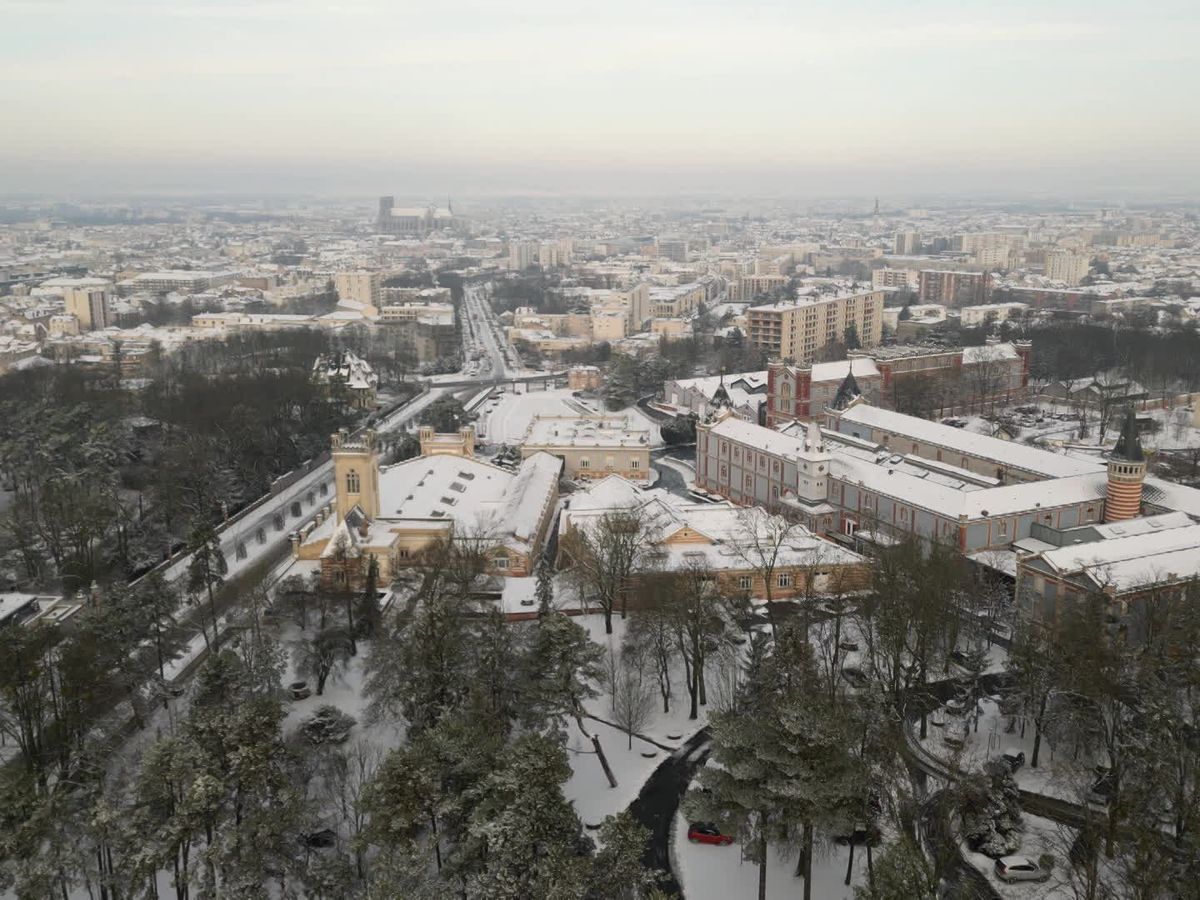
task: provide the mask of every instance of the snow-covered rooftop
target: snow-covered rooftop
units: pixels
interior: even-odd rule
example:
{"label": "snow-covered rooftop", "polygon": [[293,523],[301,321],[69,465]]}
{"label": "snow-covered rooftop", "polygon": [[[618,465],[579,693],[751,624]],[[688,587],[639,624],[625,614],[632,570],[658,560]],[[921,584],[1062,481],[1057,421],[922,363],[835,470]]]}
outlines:
{"label": "snow-covered rooftop", "polygon": [[530,424],[521,443],[527,447],[648,447],[650,443],[650,430],[644,423],[626,416],[557,416],[549,417],[537,416]]}
{"label": "snow-covered rooftop", "polygon": [[911,438],[923,443],[945,448],[966,455],[988,460],[1048,478],[1061,478],[1105,471],[1105,464],[1101,461],[1064,455],[1019,443],[991,437],[869,405],[864,403],[852,407],[840,415],[842,422],[862,425],[894,436]]}

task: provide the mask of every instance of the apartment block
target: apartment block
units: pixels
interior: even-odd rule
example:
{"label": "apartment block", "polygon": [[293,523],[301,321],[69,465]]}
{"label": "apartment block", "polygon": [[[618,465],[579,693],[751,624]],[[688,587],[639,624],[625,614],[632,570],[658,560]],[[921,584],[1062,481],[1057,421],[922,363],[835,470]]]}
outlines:
{"label": "apartment block", "polygon": [[807,297],[800,300],[749,307],[747,311],[750,341],[773,357],[804,363],[810,362],[825,346],[845,340],[847,328],[854,327],[861,345],[868,347],[878,344],[882,336],[882,316],[885,293],[882,289],[821,297]]}
{"label": "apartment block", "polygon": [[1045,273],[1048,278],[1054,281],[1058,281],[1070,286],[1077,286],[1089,272],[1089,260],[1087,256],[1064,249],[1054,249],[1046,251],[1045,260]]}
{"label": "apartment block", "polygon": [[990,284],[989,276],[983,272],[950,271],[925,269],[919,272],[919,298],[922,302],[937,303],[952,307],[980,305],[986,302]]}

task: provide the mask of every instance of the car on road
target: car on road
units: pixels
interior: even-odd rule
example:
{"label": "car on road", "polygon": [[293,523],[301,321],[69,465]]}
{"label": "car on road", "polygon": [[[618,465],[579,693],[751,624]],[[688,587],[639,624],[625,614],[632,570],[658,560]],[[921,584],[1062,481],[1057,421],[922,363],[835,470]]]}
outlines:
{"label": "car on road", "polygon": [[1050,878],[1050,869],[1030,857],[1013,855],[1002,857],[995,861],[995,874],[1000,880],[1008,883],[1022,881],[1044,882]]}
{"label": "car on road", "polygon": [[967,703],[963,698],[954,697],[946,701],[945,706],[947,713],[957,716],[964,715],[967,709]]}
{"label": "car on road", "polygon": [[859,645],[857,641],[850,639],[842,639],[838,644],[839,649],[843,651],[853,652],[859,650]]}
{"label": "car on road", "polygon": [[716,826],[710,823],[693,823],[689,825],[687,836],[690,842],[724,846],[732,844],[735,840],[730,836],[722,834]]}

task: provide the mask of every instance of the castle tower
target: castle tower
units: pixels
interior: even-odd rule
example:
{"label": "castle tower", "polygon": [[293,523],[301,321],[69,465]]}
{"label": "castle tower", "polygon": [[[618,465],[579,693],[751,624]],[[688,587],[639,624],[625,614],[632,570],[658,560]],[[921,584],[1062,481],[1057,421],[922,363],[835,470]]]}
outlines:
{"label": "castle tower", "polygon": [[332,455],[334,464],[337,519],[342,521],[350,510],[358,505],[370,520],[377,518],[380,513],[379,480],[379,464],[376,432],[368,430],[359,437],[353,437],[345,430],[332,436]]}
{"label": "castle tower", "polygon": [[809,422],[806,429],[803,452],[797,456],[797,498],[808,503],[819,503],[827,500],[829,470],[832,457],[825,444],[819,424],[815,420]]}
{"label": "castle tower", "polygon": [[1107,464],[1107,474],[1108,478],[1104,514],[1104,522],[1115,522],[1134,518],[1140,515],[1143,486],[1147,465],[1140,442],[1134,410],[1131,406],[1127,411],[1120,436]]}

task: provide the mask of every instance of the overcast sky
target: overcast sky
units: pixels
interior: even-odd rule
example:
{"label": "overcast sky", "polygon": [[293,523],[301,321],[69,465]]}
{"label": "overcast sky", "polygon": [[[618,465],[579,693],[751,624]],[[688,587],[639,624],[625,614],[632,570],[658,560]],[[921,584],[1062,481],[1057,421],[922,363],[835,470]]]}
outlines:
{"label": "overcast sky", "polygon": [[106,189],[314,190],[445,194],[464,191],[735,190],[825,191],[1020,190],[1191,192],[1200,170],[1200,4],[1197,0],[988,2],[859,2],[663,0],[588,2],[449,0],[278,0],[0,0],[0,191]]}

